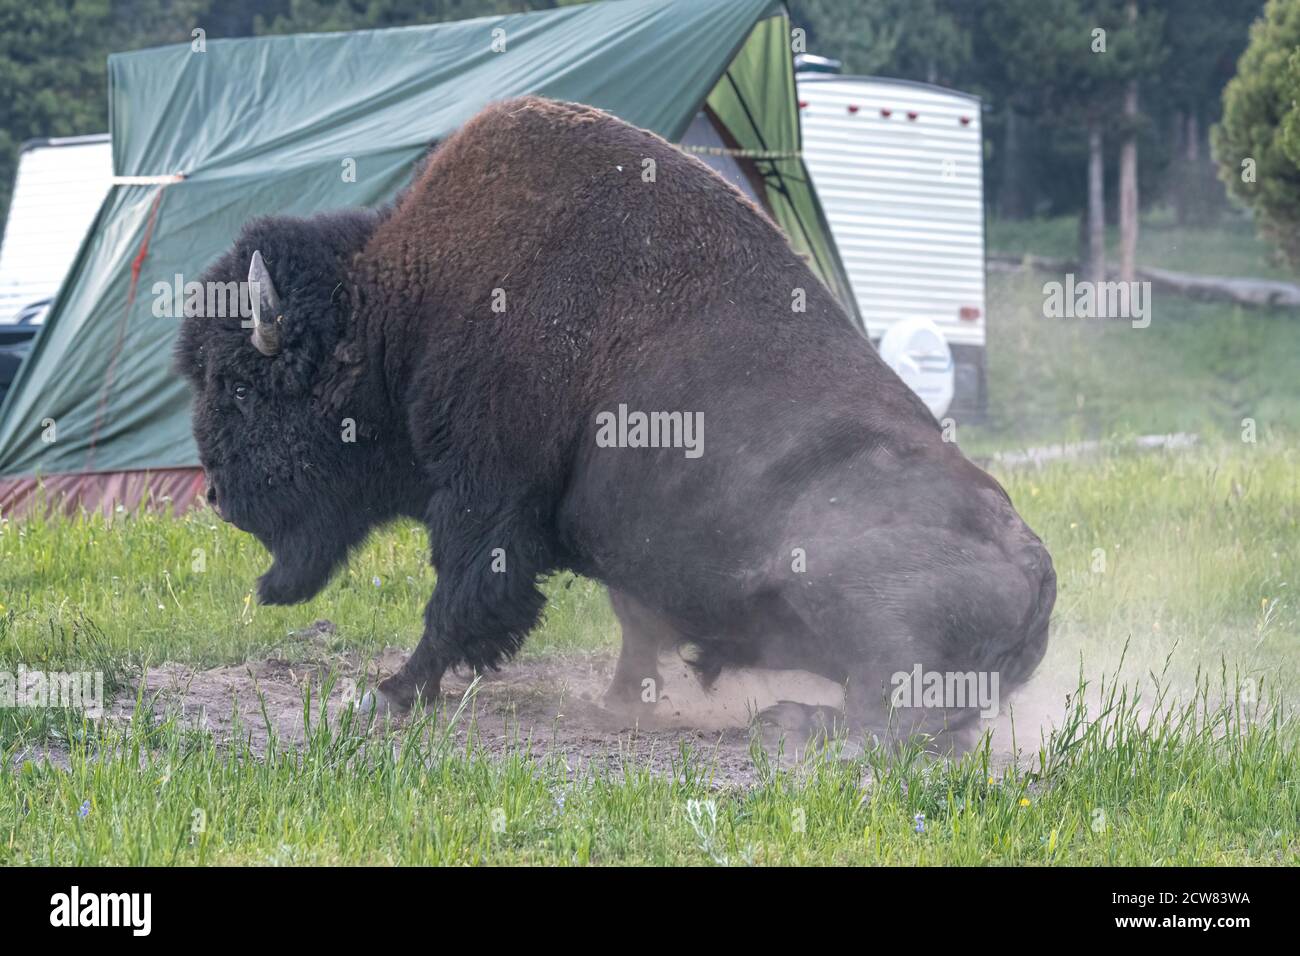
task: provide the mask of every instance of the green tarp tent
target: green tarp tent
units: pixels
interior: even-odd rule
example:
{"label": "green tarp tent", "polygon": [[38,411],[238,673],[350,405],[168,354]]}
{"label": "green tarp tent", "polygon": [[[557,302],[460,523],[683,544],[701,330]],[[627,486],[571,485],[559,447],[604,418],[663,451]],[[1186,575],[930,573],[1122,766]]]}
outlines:
{"label": "green tarp tent", "polygon": [[[774,0],[614,0],[541,12],[390,30],[207,41],[205,50],[179,45],[111,56],[108,62],[114,184],[0,413],[0,512],[20,506],[40,483],[72,505],[136,499],[146,484],[186,505],[198,489],[197,456],[190,436],[186,387],[168,368],[177,319],[155,315],[156,284],[191,280],[227,246],[248,219],[271,213],[306,215],[331,208],[378,204],[393,198],[423,153],[491,101],[529,93],[592,104],[676,142],[705,114],[724,145],[701,153],[734,157],[793,244],[855,316],[848,284],[802,160],[788,18]],[[347,160],[355,162],[355,182],[343,174]]]}

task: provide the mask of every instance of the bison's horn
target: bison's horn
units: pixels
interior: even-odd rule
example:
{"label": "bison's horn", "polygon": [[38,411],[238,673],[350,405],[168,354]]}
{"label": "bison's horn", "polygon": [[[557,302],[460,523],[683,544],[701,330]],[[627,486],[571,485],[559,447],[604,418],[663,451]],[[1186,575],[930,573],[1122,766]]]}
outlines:
{"label": "bison's horn", "polygon": [[280,339],[282,319],[279,300],[269,273],[258,250],[252,254],[248,280],[255,293],[251,298],[253,305],[253,319],[252,344],[265,356],[273,356],[279,352],[281,347]]}

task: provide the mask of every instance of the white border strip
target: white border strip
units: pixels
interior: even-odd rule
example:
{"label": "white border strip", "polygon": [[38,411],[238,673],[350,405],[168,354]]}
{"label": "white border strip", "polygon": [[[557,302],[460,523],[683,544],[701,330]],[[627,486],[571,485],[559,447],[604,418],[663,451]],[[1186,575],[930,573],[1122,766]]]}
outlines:
{"label": "white border strip", "polygon": [[182,181],[187,177],[183,172],[174,174],[151,176],[114,176],[110,178],[110,185],[163,185],[177,183]]}

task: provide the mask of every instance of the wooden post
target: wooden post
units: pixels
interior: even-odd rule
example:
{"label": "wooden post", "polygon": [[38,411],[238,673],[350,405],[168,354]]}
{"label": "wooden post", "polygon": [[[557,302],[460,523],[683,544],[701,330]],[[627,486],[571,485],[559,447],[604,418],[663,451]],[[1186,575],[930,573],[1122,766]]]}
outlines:
{"label": "wooden post", "polygon": [[1101,121],[1095,117],[1089,119],[1088,128],[1089,160],[1088,167],[1088,220],[1089,278],[1097,283],[1105,280],[1105,203],[1104,180],[1104,146]]}
{"label": "wooden post", "polygon": [[[1136,269],[1136,253],[1139,229],[1138,160],[1137,130],[1138,120],[1138,81],[1136,76],[1129,80],[1125,91],[1123,107],[1124,125],[1124,138],[1121,144],[1119,178],[1120,279],[1126,282],[1134,282]],[[1135,28],[1138,14],[1137,0],[1128,0],[1126,11],[1130,27]]]}

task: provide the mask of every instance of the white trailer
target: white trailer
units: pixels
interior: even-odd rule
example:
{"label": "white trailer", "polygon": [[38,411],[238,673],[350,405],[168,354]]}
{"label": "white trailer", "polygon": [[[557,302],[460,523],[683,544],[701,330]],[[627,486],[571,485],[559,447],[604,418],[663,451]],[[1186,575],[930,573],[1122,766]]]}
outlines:
{"label": "white trailer", "polygon": [[30,141],[21,152],[0,249],[0,324],[13,324],[21,317],[37,324],[44,316],[39,304],[48,303],[59,289],[109,190],[112,173],[110,136],[105,134]]}
{"label": "white trailer", "polygon": [[797,75],[804,155],[871,340],[878,341],[892,327],[905,320],[933,322],[947,342],[955,364],[953,413],[978,416],[985,409],[985,286],[981,105],[977,96],[911,81],[804,71]]}

